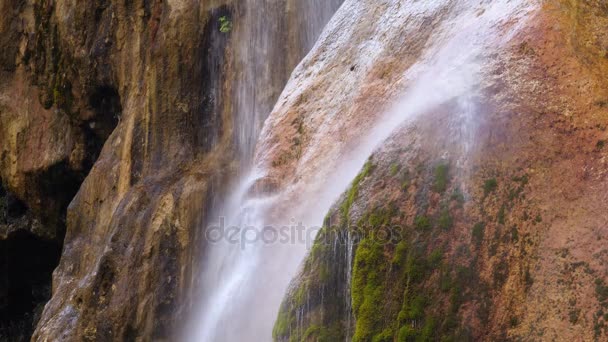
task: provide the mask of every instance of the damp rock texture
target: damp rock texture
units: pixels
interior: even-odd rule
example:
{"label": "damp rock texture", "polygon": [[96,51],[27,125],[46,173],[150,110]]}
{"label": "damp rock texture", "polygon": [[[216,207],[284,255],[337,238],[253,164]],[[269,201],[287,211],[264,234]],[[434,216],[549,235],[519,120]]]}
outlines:
{"label": "damp rock texture", "polygon": [[[200,237],[215,196],[220,196],[243,160],[250,157],[256,131],[242,133],[247,127],[261,127],[293,68],[313,44],[318,31],[313,31],[299,15],[317,5],[316,1],[213,1],[165,0],[105,1],[8,0],[0,3],[3,15],[0,21],[0,207],[0,339],[52,341],[171,339],[188,312],[196,286],[199,256],[204,246]],[[341,1],[329,1],[316,20],[327,20]]]}

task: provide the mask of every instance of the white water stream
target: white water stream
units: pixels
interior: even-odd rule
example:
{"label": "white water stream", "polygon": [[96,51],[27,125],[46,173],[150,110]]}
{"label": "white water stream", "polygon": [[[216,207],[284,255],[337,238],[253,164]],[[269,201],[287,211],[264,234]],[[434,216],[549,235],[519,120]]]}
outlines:
{"label": "white water stream", "polygon": [[[281,300],[290,281],[295,275],[313,235],[302,241],[293,236],[299,222],[313,232],[311,228],[321,226],[323,218],[330,207],[346,189],[373,151],[397,129],[446,102],[456,100],[460,107],[454,111],[460,113],[464,155],[474,142],[477,112],[474,99],[483,74],[485,55],[494,48],[509,41],[534,8],[532,2],[520,0],[475,1],[471,0],[455,1],[444,0],[420,1],[402,1],[402,11],[435,11],[440,7],[452,6],[454,16],[444,22],[428,44],[424,54],[402,77],[406,88],[391,110],[378,119],[367,135],[334,148],[342,149],[340,161],[327,160],[324,167],[316,169],[309,179],[316,179],[315,183],[306,184],[306,192],[293,196],[297,188],[286,188],[270,197],[251,197],[248,191],[255,181],[265,175],[266,170],[254,170],[244,177],[228,199],[218,216],[223,217],[224,232],[219,234],[217,229],[208,230],[208,237],[219,242],[209,245],[203,264],[203,296],[194,331],[188,336],[187,341],[271,341],[272,328]],[[268,243],[263,238],[265,232],[272,232],[284,226],[291,227],[280,232],[289,232],[290,241]],[[340,11],[347,11],[358,6],[356,2],[365,0],[347,0]],[[283,208],[288,207],[279,220],[269,214],[276,207]],[[315,150],[314,141],[305,153],[335,155],[323,150]],[[300,198],[285,206],[284,200]],[[236,227],[232,236],[228,231],[228,227]],[[220,218],[210,225],[220,225]],[[373,7],[373,1],[369,1],[368,7]],[[264,230],[271,225],[274,230]]]}

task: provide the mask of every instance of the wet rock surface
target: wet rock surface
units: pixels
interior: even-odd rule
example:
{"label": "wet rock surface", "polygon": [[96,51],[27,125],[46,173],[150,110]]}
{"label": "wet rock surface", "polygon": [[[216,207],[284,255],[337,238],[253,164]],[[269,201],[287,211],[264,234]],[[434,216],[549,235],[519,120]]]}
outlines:
{"label": "wet rock surface", "polygon": [[[311,44],[302,23],[295,21],[294,2],[188,1],[31,1],[2,1],[2,13],[12,13],[0,20],[1,43],[0,98],[0,175],[3,186],[3,198],[20,204],[25,216],[12,217],[15,205],[7,202],[8,217],[0,227],[0,251],[3,276],[0,337],[11,340],[28,339],[39,318],[33,340],[97,340],[170,339],[184,319],[194,296],[202,243],[200,239],[206,216],[238,168],[238,155],[249,153],[236,147],[237,134],[252,107],[256,108],[255,124],[260,127],[292,70]],[[16,283],[32,289],[32,298],[13,296]],[[243,88],[255,101],[241,103]],[[241,76],[248,73],[257,76],[240,85]],[[52,298],[44,307],[51,287],[50,275],[53,269]],[[260,66],[274,66],[262,76]],[[251,43],[264,49],[250,50]]]}

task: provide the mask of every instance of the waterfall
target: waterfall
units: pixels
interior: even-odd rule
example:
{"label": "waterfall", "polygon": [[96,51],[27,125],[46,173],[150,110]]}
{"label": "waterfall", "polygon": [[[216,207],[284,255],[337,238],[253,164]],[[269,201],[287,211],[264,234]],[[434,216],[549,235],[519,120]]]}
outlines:
{"label": "waterfall", "polygon": [[[484,56],[492,47],[505,42],[517,31],[517,22],[531,10],[531,5],[522,0],[470,1],[410,1],[398,6],[402,12],[394,16],[437,11],[441,7],[454,6],[454,16],[435,32],[424,53],[403,75],[404,91],[391,109],[375,118],[368,133],[332,147],[331,153],[320,147],[320,142],[312,141],[305,151],[304,162],[313,156],[320,161],[311,173],[278,192],[264,195],[255,194],[250,190],[255,183],[266,175],[267,171],[260,163],[244,176],[222,207],[217,219],[209,225],[208,233],[222,231],[218,236],[206,236],[210,241],[203,265],[203,299],[198,305],[201,311],[189,341],[270,341],[273,324],[282,298],[290,280],[294,277],[314,234],[322,224],[324,215],[349,184],[375,149],[396,130],[447,101],[458,100],[463,118],[460,129],[465,140],[463,147],[474,144],[475,107],[473,103],[477,89],[481,81]],[[237,146],[251,158],[261,124],[270,107],[258,106],[261,91],[259,77],[265,77],[271,65],[264,65],[262,57],[261,64],[254,63],[251,70],[245,72],[241,102],[237,108],[244,123],[237,127]],[[311,43],[323,21],[311,25],[300,38]],[[245,48],[248,53],[263,53],[266,40],[260,37],[261,41]],[[347,0],[337,15],[345,17],[349,8],[357,8],[359,0]],[[311,8],[323,8],[328,3],[321,0],[310,0]],[[288,239],[280,243],[273,239],[266,240],[267,235],[281,237],[285,231]],[[499,26],[509,20],[515,22],[507,31]],[[347,279],[351,276],[352,260],[347,260]],[[301,227],[306,227],[303,240],[296,237]],[[332,20],[327,30],[336,30],[336,20]],[[352,258],[352,246],[348,247],[346,258]],[[384,52],[381,48],[375,48],[377,54]],[[257,41],[251,38],[246,44]],[[263,35],[264,31],[251,34]],[[267,123],[263,130],[270,129]]]}
{"label": "waterfall", "polygon": [[[208,222],[206,229],[206,242],[212,241],[206,248],[202,262],[201,301],[195,306],[198,310],[183,339],[187,341],[204,341],[269,340],[280,297],[257,309],[269,309],[263,313],[253,311],[246,305],[252,292],[247,289],[262,253],[260,245],[251,243],[243,244],[223,240],[214,242],[214,234],[224,234],[210,228],[238,228],[238,234],[249,229],[252,234],[262,226],[262,213],[270,199],[249,198],[248,193],[252,185],[261,176],[251,166],[255,146],[264,121],[272,109],[277,94],[287,80],[291,68],[312,48],[323,28],[344,0],[245,0],[238,4],[238,13],[242,15],[242,20],[235,25],[234,39],[236,82],[233,92],[234,142],[240,167],[239,174],[240,179],[219,208],[215,222]],[[243,311],[249,312],[248,318]]]}
{"label": "waterfall", "polygon": [[246,169],[250,166],[256,143],[264,121],[274,106],[276,99],[287,79],[291,70],[313,46],[323,27],[344,0],[282,0],[276,1],[248,0],[242,2],[240,11],[244,12],[243,19],[236,28],[237,71],[236,88],[233,95],[235,103],[234,115],[235,145],[237,149],[241,166]]}

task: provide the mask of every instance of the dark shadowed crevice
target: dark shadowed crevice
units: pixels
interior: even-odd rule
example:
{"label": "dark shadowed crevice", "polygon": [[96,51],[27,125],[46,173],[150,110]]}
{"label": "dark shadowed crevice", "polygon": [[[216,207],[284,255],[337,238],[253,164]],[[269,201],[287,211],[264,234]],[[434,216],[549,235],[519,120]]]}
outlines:
{"label": "dark shadowed crevice", "polygon": [[58,264],[61,252],[61,244],[55,241],[41,239],[28,232],[20,230],[11,235],[5,240],[0,240],[0,274],[4,275],[0,279],[0,341],[28,341],[39,318],[45,303],[50,298],[51,290],[51,279],[53,270]]}
{"label": "dark shadowed crevice", "polygon": [[106,140],[117,126],[122,109],[119,95],[114,87],[101,86],[94,89],[88,100],[90,109],[94,115],[80,125],[84,138],[85,157],[81,169],[75,169],[65,160],[52,165],[45,170],[27,175],[27,181],[36,198],[41,202],[30,207],[0,185],[0,276],[0,341],[29,341],[45,305],[51,295],[52,273],[59,263],[66,229],[66,215],[68,206],[96,161]]}
{"label": "dark shadowed crevice", "polygon": [[89,99],[89,107],[93,110],[94,114],[93,118],[83,123],[82,128],[85,134],[86,148],[85,168],[88,172],[97,159],[105,142],[118,124],[122,111],[121,100],[120,96],[115,88],[110,86],[100,86],[95,88]]}
{"label": "dark shadowed crevice", "polygon": [[[68,162],[62,161],[51,166],[44,172],[36,176],[38,180],[37,185],[41,198],[46,202],[48,210],[46,210],[41,214],[44,224],[60,224],[65,222],[65,216],[67,207],[71,200],[77,192],[85,176],[84,174],[71,169]],[[64,236],[58,236],[61,241]]]}
{"label": "dark shadowed crevice", "polygon": [[[210,150],[216,143],[223,130],[221,116],[224,104],[222,100],[226,98],[225,90],[223,86],[226,81],[224,70],[226,63],[226,53],[232,32],[233,11],[231,7],[224,5],[209,11],[207,21],[203,30],[198,55],[202,57],[194,65],[193,72],[199,80],[193,80],[193,84],[198,85],[198,92],[203,96],[195,96],[201,100],[194,107],[193,113],[203,113],[202,123],[196,135],[196,145],[204,147],[206,151]],[[200,117],[194,119],[201,121]]]}

